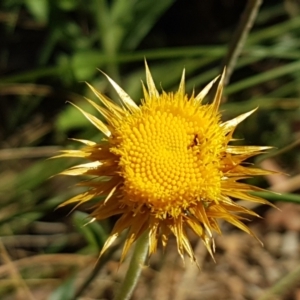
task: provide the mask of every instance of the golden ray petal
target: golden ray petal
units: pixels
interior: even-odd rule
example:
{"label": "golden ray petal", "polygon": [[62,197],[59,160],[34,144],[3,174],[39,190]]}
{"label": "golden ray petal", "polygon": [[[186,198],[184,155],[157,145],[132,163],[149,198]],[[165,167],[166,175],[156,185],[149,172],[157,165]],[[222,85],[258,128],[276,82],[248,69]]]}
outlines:
{"label": "golden ray petal", "polygon": [[60,154],[59,154],[51,158],[71,157],[79,157],[77,158],[81,157],[82,158],[87,157],[90,155],[84,151],[80,150],[62,150],[61,149]]}
{"label": "golden ray petal", "polygon": [[238,124],[245,120],[247,118],[257,110],[257,108],[254,109],[235,118],[225,122],[221,124],[221,127],[224,128],[226,134],[232,131],[236,128]]}
{"label": "golden ray petal", "polygon": [[218,76],[214,79],[202,89],[199,93],[194,99],[200,103],[201,103],[204,98],[208,93],[212,87],[214,83],[218,80],[219,76]]}
{"label": "golden ray petal", "polygon": [[[182,236],[180,238],[182,241],[183,246],[185,250],[193,262],[195,262],[198,268],[199,268],[199,266],[196,258],[194,254],[194,252],[192,248],[186,233],[183,229]],[[184,262],[184,257],[182,257],[182,258]]]}
{"label": "golden ray petal", "polygon": [[224,67],[224,69],[219,82],[218,85],[216,94],[213,102],[212,105],[214,111],[217,112],[219,108],[221,102],[223,87],[225,76],[226,70]]}
{"label": "golden ray petal", "polygon": [[148,88],[148,91],[150,98],[159,98],[159,94],[157,90],[153,79],[147,63],[145,59],[146,80]]}
{"label": "golden ray petal", "polygon": [[128,213],[129,214],[123,214],[120,218],[116,223],[110,235],[104,245],[100,253],[100,257],[102,256],[104,252],[108,249],[117,238],[120,234],[120,233],[131,225],[132,219],[132,214]]}
{"label": "golden ray petal", "polygon": [[63,175],[75,176],[82,175],[88,173],[88,172],[96,169],[103,165],[102,163],[98,161],[94,161],[94,162],[87,163],[74,166],[66,170],[61,172],[60,174]]}
{"label": "golden ray petal", "polygon": [[145,216],[141,214],[142,215],[137,215],[133,217],[132,218],[131,222],[131,226],[124,245],[123,248],[120,261],[121,262],[123,261],[128,251],[132,245],[139,237],[144,231],[143,228],[145,227],[145,223],[147,223],[147,219],[145,219]]}
{"label": "golden ray petal", "polygon": [[137,105],[125,91],[114,81],[106,74],[103,72],[102,72],[106,77],[113,87],[117,93],[127,109],[132,112],[134,112],[139,111],[139,107]]}
{"label": "golden ray petal", "polygon": [[142,83],[142,87],[143,91],[144,99],[142,99],[142,103],[144,103],[149,102],[150,98],[150,97],[146,88],[143,82]]}
{"label": "golden ray petal", "polygon": [[183,98],[184,98],[185,94],[185,69],[183,69],[182,75],[178,91],[178,95]]}
{"label": "golden ray petal", "polygon": [[156,252],[158,239],[159,233],[159,222],[155,218],[151,218],[150,222],[149,241],[149,253],[150,255]]}
{"label": "golden ray petal", "polygon": [[95,146],[96,144],[95,142],[87,140],[81,139],[79,139],[71,138],[71,140],[79,142],[84,144],[88,146]]}
{"label": "golden ray petal", "polygon": [[106,197],[104,201],[104,206],[107,202],[114,194],[119,185],[120,184],[118,184],[114,186],[111,190]]}
{"label": "golden ray petal", "polygon": [[109,121],[113,120],[114,114],[109,111],[106,109],[100,106],[93,101],[88,99],[86,99],[103,117],[108,121],[106,122],[111,122]]}
{"label": "golden ray petal", "polygon": [[264,146],[236,146],[228,145],[226,151],[227,153],[236,154],[246,154],[248,158],[249,156],[247,155],[252,154],[256,155],[264,152],[264,151],[272,149],[272,147]]}
{"label": "golden ray petal", "polygon": [[112,134],[111,133],[107,126],[104,123],[94,116],[86,112],[80,108],[76,105],[72,103],[71,104],[79,110],[93,125],[108,137]]}
{"label": "golden ray petal", "polygon": [[92,199],[98,195],[97,191],[93,190],[89,190],[85,192],[77,195],[73,197],[59,205],[59,207],[62,207],[73,203],[77,203],[78,201],[78,205],[76,207],[82,204],[83,203],[88,201]]}
{"label": "golden ray petal", "polygon": [[99,92],[92,86],[88,83],[86,83],[92,91],[106,108],[114,114],[114,118],[115,117],[119,119],[123,119],[121,118],[124,117],[125,113],[124,110],[115,104],[107,97]]}
{"label": "golden ray petal", "polygon": [[171,232],[169,228],[166,223],[162,222],[160,222],[161,232],[161,240],[163,248],[163,250],[165,250],[168,242],[169,236]]}
{"label": "golden ray petal", "polygon": [[115,215],[116,215],[126,214],[126,209],[121,207],[117,200],[118,200],[117,197],[111,197],[104,206],[102,202],[101,204],[94,207],[95,208],[93,212],[92,211],[91,216],[98,220],[103,220]]}

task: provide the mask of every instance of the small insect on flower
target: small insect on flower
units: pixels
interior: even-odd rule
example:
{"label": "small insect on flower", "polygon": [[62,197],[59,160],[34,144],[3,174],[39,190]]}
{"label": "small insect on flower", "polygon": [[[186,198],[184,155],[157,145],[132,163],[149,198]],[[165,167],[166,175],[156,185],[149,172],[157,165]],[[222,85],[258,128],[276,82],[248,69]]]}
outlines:
{"label": "small insect on flower", "polygon": [[214,99],[211,104],[202,104],[203,99],[218,78],[209,83],[199,94],[188,96],[185,92],[185,73],[183,72],[178,91],[174,93],[158,92],[146,62],[146,87],[142,84],[144,96],[139,107],[109,76],[105,75],[121,99],[121,107],[93,87],[88,85],[103,105],[87,100],[106,120],[106,123],[76,106],[90,122],[107,137],[99,144],[92,141],[80,140],[85,146],[79,150],[65,150],[57,157],[78,157],[88,159],[90,162],[72,167],[60,174],[72,176],[83,175],[92,176],[91,180],[78,184],[89,189],[61,204],[64,205],[74,203],[81,204],[98,197],[103,197],[95,206],[90,216],[95,220],[102,220],[115,215],[119,217],[100,254],[104,253],[125,229],[129,229],[121,257],[121,262],[131,246],[144,232],[148,232],[149,246],[149,256],[156,251],[159,241],[165,249],[170,235],[175,235],[178,252],[183,259],[185,251],[191,259],[197,262],[186,231],[190,229],[201,238],[209,252],[213,256],[213,232],[221,233],[217,220],[224,220],[254,236],[253,232],[243,223],[241,214],[257,216],[256,213],[240,205],[235,201],[240,199],[269,205],[267,201],[249,193],[262,189],[239,181],[252,176],[271,174],[271,172],[243,164],[246,159],[261,153],[270,148],[259,146],[240,146],[230,145],[233,133],[238,124],[252,114],[255,109],[223,123],[218,111],[222,95],[224,72],[220,79]]}

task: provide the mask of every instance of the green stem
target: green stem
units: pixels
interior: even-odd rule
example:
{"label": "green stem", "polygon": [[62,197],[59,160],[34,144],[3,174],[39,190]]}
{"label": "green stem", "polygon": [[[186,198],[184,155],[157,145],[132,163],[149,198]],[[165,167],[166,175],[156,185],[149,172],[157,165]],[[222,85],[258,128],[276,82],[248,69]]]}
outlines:
{"label": "green stem", "polygon": [[277,202],[288,202],[293,203],[300,204],[300,195],[296,194],[288,193],[283,193],[283,194],[272,192],[264,191],[266,192],[252,192],[253,195],[266,199],[270,201]]}
{"label": "green stem", "polygon": [[140,236],[136,243],[136,245],[132,256],[131,261],[123,282],[114,300],[125,300],[130,299],[131,296],[140,276],[148,251],[148,232],[146,232],[141,236]]}

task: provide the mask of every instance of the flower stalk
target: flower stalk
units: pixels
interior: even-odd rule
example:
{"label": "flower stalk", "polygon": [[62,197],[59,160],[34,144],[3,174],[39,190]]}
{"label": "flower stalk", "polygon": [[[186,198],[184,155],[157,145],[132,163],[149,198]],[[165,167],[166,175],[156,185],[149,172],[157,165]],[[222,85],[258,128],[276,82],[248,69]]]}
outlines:
{"label": "flower stalk", "polygon": [[130,299],[131,296],[137,283],[139,278],[147,256],[148,252],[149,243],[148,232],[144,232],[142,236],[140,236],[136,243],[129,267],[126,274],[123,282],[114,300],[123,300]]}

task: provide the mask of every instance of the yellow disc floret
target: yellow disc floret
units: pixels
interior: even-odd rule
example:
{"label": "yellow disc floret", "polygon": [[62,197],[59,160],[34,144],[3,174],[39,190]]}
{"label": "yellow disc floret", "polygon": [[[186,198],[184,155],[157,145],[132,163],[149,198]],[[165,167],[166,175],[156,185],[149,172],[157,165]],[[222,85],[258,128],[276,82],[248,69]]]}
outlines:
{"label": "yellow disc floret", "polygon": [[224,134],[220,127],[219,115],[207,106],[201,105],[194,99],[180,98],[178,94],[168,94],[164,93],[157,98],[146,101],[139,111],[130,115],[122,121],[116,129],[114,138],[118,143],[111,151],[120,156],[120,162],[121,172],[124,179],[124,190],[127,205],[145,204],[158,216],[163,218],[169,215],[175,217],[192,205],[204,200],[209,201],[217,201],[220,194],[221,179],[220,162],[224,141]]}

